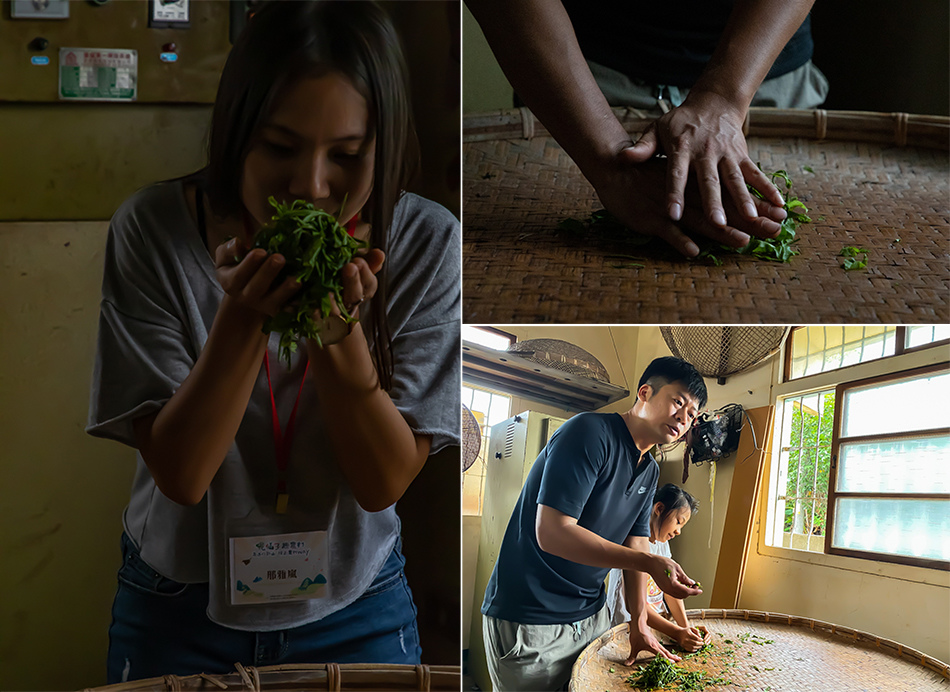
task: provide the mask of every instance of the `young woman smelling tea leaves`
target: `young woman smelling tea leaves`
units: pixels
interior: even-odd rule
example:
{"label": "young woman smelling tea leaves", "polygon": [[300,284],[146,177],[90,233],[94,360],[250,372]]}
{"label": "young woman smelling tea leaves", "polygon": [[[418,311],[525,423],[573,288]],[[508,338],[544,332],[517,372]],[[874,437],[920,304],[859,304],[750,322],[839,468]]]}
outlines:
{"label": "young woman smelling tea leaves", "polygon": [[[252,17],[230,53],[214,106],[208,165],[193,175],[145,188],[124,203],[111,220],[88,433],[120,441],[137,449],[137,466],[130,502],[124,514],[123,560],[110,631],[109,682],[170,674],[219,673],[241,664],[344,662],[419,663],[420,653],[413,601],[403,574],[399,519],[393,506],[432,453],[459,440],[459,232],[457,219],[437,204],[405,192],[414,146],[402,54],[390,19],[374,2],[268,2]],[[338,339],[303,339],[285,367],[278,358],[279,336],[262,332],[265,323],[301,306],[299,282],[281,272],[299,259],[254,246],[255,237],[275,213],[270,198],[282,205],[308,204],[332,215],[365,246],[332,277],[340,286],[327,305],[332,316],[357,318]]]}

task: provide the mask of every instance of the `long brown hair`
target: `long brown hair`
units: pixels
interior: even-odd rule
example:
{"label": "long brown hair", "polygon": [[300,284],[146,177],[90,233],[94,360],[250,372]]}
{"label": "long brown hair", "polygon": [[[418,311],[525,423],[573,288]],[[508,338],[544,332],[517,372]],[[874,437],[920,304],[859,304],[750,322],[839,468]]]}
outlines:
{"label": "long brown hair", "polygon": [[[347,77],[366,100],[370,115],[370,128],[376,139],[372,192],[364,219],[371,224],[370,244],[388,254],[389,231],[395,206],[418,163],[418,146],[412,124],[406,66],[397,34],[389,17],[376,3],[341,0],[270,0],[250,20],[232,48],[221,77],[213,111],[208,164],[202,175],[211,208],[218,217],[238,216],[245,209],[239,193],[243,166],[254,135],[269,115],[280,92],[299,79],[337,72]],[[379,287],[371,302],[371,327],[370,345],[382,389],[389,391],[392,387],[393,361],[387,316],[386,263],[378,274]]]}

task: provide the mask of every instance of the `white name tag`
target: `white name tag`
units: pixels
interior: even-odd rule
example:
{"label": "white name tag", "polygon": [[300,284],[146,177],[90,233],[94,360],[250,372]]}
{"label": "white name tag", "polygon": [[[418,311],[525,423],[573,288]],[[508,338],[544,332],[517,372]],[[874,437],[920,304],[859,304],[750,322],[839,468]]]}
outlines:
{"label": "white name tag", "polygon": [[326,531],[304,532],[244,537],[229,538],[230,567],[230,599],[232,605],[282,602],[325,597],[331,587],[329,576]]}

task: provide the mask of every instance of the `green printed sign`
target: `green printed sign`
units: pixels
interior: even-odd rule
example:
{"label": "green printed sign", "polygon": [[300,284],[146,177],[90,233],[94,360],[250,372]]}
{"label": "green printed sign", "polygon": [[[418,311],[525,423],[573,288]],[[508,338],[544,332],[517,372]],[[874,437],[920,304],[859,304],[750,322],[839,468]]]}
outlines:
{"label": "green printed sign", "polygon": [[59,99],[95,101],[132,101],[136,99],[137,69],[137,50],[78,48],[61,48],[59,54]]}

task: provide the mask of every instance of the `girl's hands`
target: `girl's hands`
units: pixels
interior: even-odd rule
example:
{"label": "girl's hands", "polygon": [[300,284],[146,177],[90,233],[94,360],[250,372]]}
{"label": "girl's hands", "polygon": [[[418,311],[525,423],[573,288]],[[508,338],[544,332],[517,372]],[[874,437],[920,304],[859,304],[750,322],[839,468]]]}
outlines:
{"label": "girl's hands", "polygon": [[343,305],[339,306],[336,295],[330,295],[331,311],[329,315],[323,317],[318,311],[314,316],[314,320],[322,322],[319,331],[320,345],[324,346],[336,344],[344,340],[351,332],[359,317],[359,309],[363,302],[371,299],[377,291],[378,283],[375,274],[381,269],[385,256],[380,249],[371,249],[344,266],[340,272]]}
{"label": "girl's hands", "polygon": [[[378,281],[376,275],[382,267],[385,260],[385,255],[381,250],[373,248],[367,251],[343,267],[340,273],[343,289],[342,293],[343,305],[350,316],[358,317],[360,305],[373,297],[378,289]],[[342,314],[339,307],[335,305],[333,314]]]}
{"label": "girl's hands", "polygon": [[275,316],[300,289],[300,284],[294,277],[289,277],[275,286],[274,282],[286,263],[284,257],[279,254],[268,256],[265,250],[257,248],[247,252],[247,247],[241,239],[233,238],[217,247],[215,254],[215,264],[216,276],[223,289],[236,303],[248,309],[267,316]]}
{"label": "girl's hands", "polygon": [[[292,276],[275,285],[275,281],[287,262],[281,254],[268,255],[265,250],[258,248],[248,251],[244,241],[238,238],[233,238],[217,247],[215,255],[216,277],[226,293],[242,306],[268,316],[273,316],[285,307],[300,288],[300,283]],[[385,261],[385,255],[380,249],[371,249],[341,268],[342,298],[348,313],[355,316],[361,303],[370,300],[379,288],[376,276]],[[333,314],[341,314],[339,308],[335,307]]]}
{"label": "girl's hands", "polygon": [[[281,254],[268,255],[265,250],[258,248],[249,250],[241,238],[233,238],[217,247],[215,254],[216,277],[233,303],[264,317],[271,317],[292,306],[294,297],[302,287],[295,277],[288,277],[282,281],[276,281],[287,262]],[[325,345],[336,343],[346,337],[350,330],[344,318],[358,318],[360,305],[373,297],[378,289],[377,274],[385,261],[385,254],[379,249],[371,249],[354,258],[340,270],[342,307],[337,304],[336,296],[331,296],[331,313],[325,316],[315,315],[315,319],[325,322],[321,332]]]}
{"label": "girl's hands", "polygon": [[675,639],[680,648],[687,652],[695,652],[701,648],[705,642],[708,633],[704,627],[696,627],[688,626],[686,627],[678,628]]}

